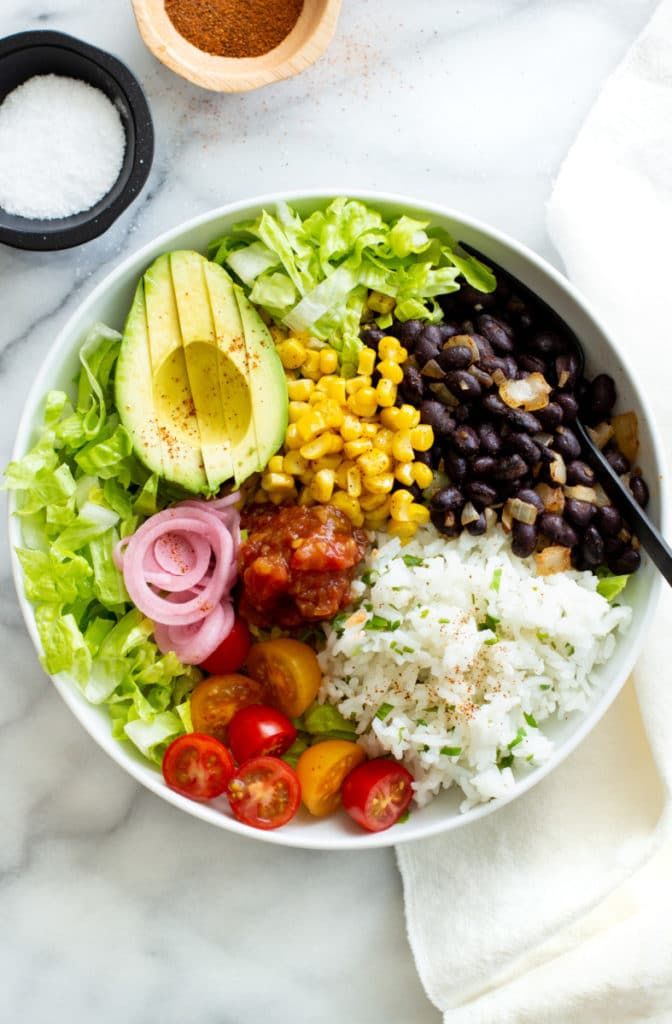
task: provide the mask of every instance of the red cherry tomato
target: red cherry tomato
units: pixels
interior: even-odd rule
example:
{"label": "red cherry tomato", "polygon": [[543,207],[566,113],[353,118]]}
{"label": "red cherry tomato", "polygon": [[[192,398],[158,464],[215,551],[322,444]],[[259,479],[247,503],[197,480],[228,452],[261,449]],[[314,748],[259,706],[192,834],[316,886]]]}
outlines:
{"label": "red cherry tomato", "polygon": [[241,763],[255,757],[275,755],[279,757],[290,747],[296,738],[297,732],[291,721],[279,711],[265,705],[251,705],[236,712],[228,727],[228,741],[232,752],[236,760]]}
{"label": "red cherry tomato", "polygon": [[297,775],[290,766],[278,758],[262,756],[250,760],[242,764],[228,785],[228,797],[234,816],[251,827],[266,830],[275,829],[289,822],[297,812],[301,797],[301,788]]}
{"label": "red cherry tomato", "polygon": [[412,785],[413,777],[403,765],[386,758],[379,758],[362,763],[347,776],[342,787],[342,802],[345,809],[356,822],[364,828],[373,832],[385,830],[394,824],[408,807],[413,795]]}
{"label": "red cherry tomato", "polygon": [[237,616],[230,632],[215,651],[202,662],[200,667],[209,673],[216,675],[222,675],[234,673],[244,664],[251,646],[251,639],[247,623],[241,618]]}
{"label": "red cherry tomato", "polygon": [[168,747],[163,758],[162,769],[165,780],[169,787],[191,799],[204,802],[221,795],[226,789],[235,771],[233,758],[229,750],[220,742],[211,736],[200,733],[191,733],[177,737]]}

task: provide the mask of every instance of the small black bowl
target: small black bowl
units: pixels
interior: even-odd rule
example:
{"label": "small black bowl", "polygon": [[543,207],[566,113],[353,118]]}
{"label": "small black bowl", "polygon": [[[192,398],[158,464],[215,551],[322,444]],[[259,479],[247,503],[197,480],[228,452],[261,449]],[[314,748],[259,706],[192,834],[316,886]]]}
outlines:
{"label": "small black bowl", "polygon": [[105,232],[137,196],[146,182],[151,166],[154,148],[154,136],[151,115],[145,96],[136,79],[124,64],[106,52],[65,34],[49,31],[28,31],[0,40],[0,102],[16,87],[36,75],[54,74],[82,80],[101,90],[119,110],[126,135],[126,151],[119,177],[108,193],[90,209],[68,217],[50,220],[32,219],[9,214],[0,208],[0,241],[16,248],[31,250],[62,250],[88,242]]}

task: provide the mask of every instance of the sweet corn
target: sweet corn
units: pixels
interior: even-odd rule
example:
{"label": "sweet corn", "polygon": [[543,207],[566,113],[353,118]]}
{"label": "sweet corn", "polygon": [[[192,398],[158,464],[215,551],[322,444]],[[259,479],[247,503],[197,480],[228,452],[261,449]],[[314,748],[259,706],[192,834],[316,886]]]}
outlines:
{"label": "sweet corn", "polygon": [[303,375],[315,381],[318,380],[321,375],[320,366],[320,353],[315,350],[306,350],[306,357],[302,367]]}
{"label": "sweet corn", "polygon": [[417,525],[413,522],[399,522],[393,519],[391,519],[388,524],[388,532],[392,535],[398,536],[402,540],[408,540],[412,538],[417,531]]}
{"label": "sweet corn", "polygon": [[412,503],[409,509],[409,514],[411,521],[417,524],[422,525],[426,524],[429,520],[430,516],[429,509],[425,506],[418,503]]}
{"label": "sweet corn", "polygon": [[349,379],[346,382],[346,392],[348,396],[352,396],[364,387],[371,387],[372,380],[370,375],[360,375]]}
{"label": "sweet corn", "polygon": [[319,380],[315,384],[315,388],[309,397],[308,402],[312,405],[318,405],[324,401],[326,397],[326,391],[321,389],[319,385]]}
{"label": "sweet corn", "polygon": [[275,455],[270,458],[267,467],[268,472],[280,473],[284,473],[284,460],[282,455]]}
{"label": "sweet corn", "polygon": [[354,463],[351,460],[343,459],[336,468],[336,475],[335,477],[337,486],[343,490],[347,490],[347,473],[354,467]]}
{"label": "sweet corn", "polygon": [[318,437],[316,437],[301,446],[300,451],[301,456],[310,461],[316,460],[322,457],[332,453],[331,444],[331,435],[325,433]]}
{"label": "sweet corn", "polygon": [[312,409],[304,414],[296,423],[297,428],[300,436],[306,442],[313,438],[326,429],[327,425],[326,421],[322,414],[316,410]]}
{"label": "sweet corn", "polygon": [[308,353],[303,344],[293,337],[281,342],[277,347],[277,351],[283,366],[287,369],[296,369],[304,365],[307,361]]}
{"label": "sweet corn", "polygon": [[411,438],[411,431],[407,429],[403,429],[397,431],[393,439],[392,446],[392,453],[395,459],[400,462],[413,462],[414,454]]}
{"label": "sweet corn", "polygon": [[291,450],[295,449],[299,449],[304,442],[299,432],[297,424],[289,424],[285,437],[285,447]]}
{"label": "sweet corn", "polygon": [[294,479],[290,475],[283,472],[271,472],[263,473],[261,480],[262,487],[270,494],[288,494],[294,491]]}
{"label": "sweet corn", "polygon": [[369,439],[373,441],[377,435],[379,430],[379,425],[375,422],[366,421],[361,423],[361,429],[362,431],[361,436]]}
{"label": "sweet corn", "polygon": [[413,467],[416,463],[407,462],[403,463],[398,463],[395,469],[395,477],[397,481],[408,487],[412,485],[414,481]]}
{"label": "sweet corn", "polygon": [[288,404],[288,415],[290,423],[297,423],[306,413],[310,411],[311,406],[308,402],[298,401],[290,401]]}
{"label": "sweet corn", "polygon": [[420,412],[411,405],[405,404],[400,407],[392,409],[387,409],[382,412],[380,418],[383,425],[392,429],[397,430],[410,429],[416,427],[420,421]]}
{"label": "sweet corn", "polygon": [[432,427],[426,423],[412,428],[410,432],[411,442],[414,450],[423,452],[429,450],[434,442],[434,435]]}
{"label": "sweet corn", "polygon": [[288,381],[287,388],[290,401],[298,401],[307,402],[314,389],[315,385],[312,380],[302,378],[292,381]]}
{"label": "sweet corn", "polygon": [[[272,504],[276,505],[280,505],[284,501],[288,495],[287,493],[275,491],[268,494],[268,499]],[[292,494],[295,492],[289,492]]]}
{"label": "sweet corn", "polygon": [[283,461],[283,471],[291,475],[299,475],[307,470],[308,464],[307,460],[302,457],[299,451],[294,450],[285,454]]}
{"label": "sweet corn", "polygon": [[410,507],[413,503],[413,495],[407,490],[400,489],[393,493],[390,500],[390,514],[393,519],[401,522],[410,521],[410,515],[409,513]]}
{"label": "sweet corn", "polygon": [[377,291],[372,291],[368,297],[367,304],[369,308],[380,314],[389,314],[395,308],[396,302],[395,298]]}
{"label": "sweet corn", "polygon": [[413,481],[422,489],[429,487],[433,479],[433,472],[431,468],[423,463],[418,461],[412,462]]}
{"label": "sweet corn", "polygon": [[364,517],[357,499],[349,496],[344,491],[338,491],[333,495],[332,504],[341,511],[348,517],[355,527],[361,527],[364,522]]}
{"label": "sweet corn", "polygon": [[377,449],[373,449],[360,456],[357,460],[357,464],[362,473],[368,477],[372,477],[378,474],[387,472],[391,467],[391,461],[390,456]]}
{"label": "sweet corn", "polygon": [[337,377],[324,377],[320,379],[325,385],[325,391],[328,397],[336,402],[340,405],[345,405],[346,401],[346,382],[343,378]]}
{"label": "sweet corn", "polygon": [[362,430],[362,425],[359,419],[350,413],[345,412],[343,422],[340,428],[341,435],[346,442],[352,441],[360,437]]}
{"label": "sweet corn", "polygon": [[342,463],[342,455],[339,453],[335,453],[331,454],[328,454],[314,461],[312,465],[316,471],[327,469],[336,471]]}
{"label": "sweet corn", "polygon": [[323,417],[329,428],[340,428],[344,420],[344,414],[338,402],[333,399],[325,399],[317,408]]}
{"label": "sweet corn", "polygon": [[301,506],[308,506],[313,505],[314,501],[310,488],[307,487],[303,490],[302,490],[299,496],[298,504]]}
{"label": "sweet corn", "polygon": [[389,517],[389,512],[390,500],[389,495],[384,495],[384,501],[376,508],[370,511],[366,514],[367,522],[375,526],[382,526]]}
{"label": "sweet corn", "polygon": [[348,406],[355,414],[365,417],[371,417],[375,415],[377,408],[377,399],[376,392],[372,387],[368,386],[360,389],[348,399]]}
{"label": "sweet corn", "polygon": [[375,367],[375,353],[373,349],[366,347],[359,352],[357,372],[362,375],[371,375]]}
{"label": "sweet corn", "polygon": [[348,459],[354,460],[358,458],[373,447],[371,442],[368,438],[360,437],[344,443],[344,452]]}
{"label": "sweet corn", "polygon": [[389,508],[389,497],[384,494],[376,494],[368,493],[362,495],[360,502],[361,507],[367,514],[375,511],[385,506],[385,516]]}
{"label": "sweet corn", "polygon": [[331,498],[334,490],[335,476],[334,471],[329,469],[322,469],[316,473],[311,485],[311,492],[316,501],[323,503],[328,502]]}
{"label": "sweet corn", "polygon": [[392,431],[386,428],[379,428],[373,440],[373,446],[389,455],[392,453],[392,443],[394,435]]}
{"label": "sweet corn", "polygon": [[390,360],[384,360],[379,362],[377,368],[382,377],[398,385],[403,379],[403,372],[399,364]]}
{"label": "sweet corn", "polygon": [[338,354],[332,349],[326,348],[319,351],[319,366],[322,374],[334,374],[338,369]]}
{"label": "sweet corn", "polygon": [[383,472],[375,475],[363,477],[363,486],[369,493],[380,494],[386,494],[392,491],[394,484],[394,475],[390,472]]}
{"label": "sweet corn", "polygon": [[397,396],[397,386],[389,379],[382,378],[378,382],[376,389],[377,402],[382,408],[394,406]]}
{"label": "sweet corn", "polygon": [[362,478],[360,470],[358,467],[353,467],[348,469],[346,475],[346,490],[349,497],[354,498],[360,497],[362,490]]}
{"label": "sweet corn", "polygon": [[404,362],[408,356],[408,352],[394,336],[385,336],[380,341],[378,345],[378,354],[381,361],[389,360],[398,363]]}

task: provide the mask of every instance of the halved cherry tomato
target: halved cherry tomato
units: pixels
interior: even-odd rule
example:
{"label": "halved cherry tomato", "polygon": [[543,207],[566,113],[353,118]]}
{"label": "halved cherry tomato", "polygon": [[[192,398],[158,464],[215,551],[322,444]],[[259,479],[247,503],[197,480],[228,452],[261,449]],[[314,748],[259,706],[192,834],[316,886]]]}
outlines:
{"label": "halved cherry tomato", "polygon": [[342,799],[344,808],[357,823],[367,830],[374,832],[385,830],[394,824],[409,806],[413,795],[412,785],[413,777],[403,765],[387,758],[378,758],[359,765],[346,777],[342,790]]}
{"label": "halved cherry tomato", "polygon": [[283,638],[263,642],[252,646],[247,661],[247,668],[251,676],[265,685],[271,694],[273,703],[290,718],[299,717],[310,705],[314,700],[321,684],[321,673],[315,652],[307,645],[296,640]]}
{"label": "halved cherry tomato", "polygon": [[294,817],[300,804],[301,789],[298,777],[292,768],[279,758],[263,756],[251,759],[240,766],[228,785],[228,797],[233,813],[237,819],[252,827],[265,830],[274,829],[284,825]]}
{"label": "halved cherry tomato", "polygon": [[343,781],[350,772],[365,759],[365,753],[362,747],[356,743],[342,740],[327,740],[316,744],[305,751],[299,758],[296,769],[301,785],[303,802],[311,814],[322,817],[331,814],[339,807],[341,800],[341,788]]}
{"label": "halved cherry tomato", "polygon": [[250,633],[246,622],[241,618],[236,616],[233,627],[228,635],[210,656],[202,662],[200,667],[209,673],[216,675],[235,673],[244,664],[251,645]]}
{"label": "halved cherry tomato", "polygon": [[254,704],[264,703],[268,696],[263,684],[254,679],[238,674],[230,674],[218,676],[211,676],[197,685],[191,696],[191,714],[193,727],[196,731],[206,733],[215,737],[223,742],[227,741],[227,728],[235,713],[242,708]]}
{"label": "halved cherry tomato", "polygon": [[273,708],[261,705],[252,705],[240,710],[235,714],[228,727],[228,737],[229,745],[236,760],[241,763],[255,757],[266,755],[281,756],[293,743],[297,734],[296,728],[285,715]]}
{"label": "halved cherry tomato", "polygon": [[162,769],[165,780],[169,787],[189,798],[203,802],[210,800],[222,794],[226,789],[235,771],[233,758],[229,750],[214,737],[198,733],[188,733],[177,738],[168,747],[162,760]]}

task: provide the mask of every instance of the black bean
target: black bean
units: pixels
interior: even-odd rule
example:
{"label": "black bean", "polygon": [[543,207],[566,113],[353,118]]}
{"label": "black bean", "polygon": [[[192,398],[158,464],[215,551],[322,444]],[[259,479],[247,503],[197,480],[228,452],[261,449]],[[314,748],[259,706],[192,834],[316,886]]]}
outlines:
{"label": "black bean", "polygon": [[531,313],[526,310],[522,310],[518,315],[518,321],[519,325],[523,330],[527,331],[531,329],[534,323],[534,319]]}
{"label": "black bean", "polygon": [[549,357],[563,352],[566,348],[566,344],[560,336],[550,331],[540,331],[532,337],[529,344],[533,352],[543,357]]}
{"label": "black bean", "polygon": [[537,417],[533,413],[518,409],[513,409],[507,408],[506,417],[508,421],[511,425],[519,430],[533,435],[541,432],[541,424]]}
{"label": "black bean", "polygon": [[521,501],[532,505],[537,511],[540,514],[544,513],[545,507],[541,498],[537,492],[530,488],[522,488],[517,492],[516,497]]}
{"label": "black bean", "polygon": [[573,460],[567,464],[566,468],[567,476],[567,484],[572,485],[581,485],[589,487],[593,485],[595,478],[594,472],[588,464],[580,460]]}
{"label": "black bean", "polygon": [[578,360],[575,352],[569,352],[557,356],[555,363],[555,367],[558,385],[562,389],[572,390],[576,384],[578,373]]}
{"label": "black bean", "polygon": [[542,463],[550,464],[556,460],[556,453],[549,447],[537,441],[536,443],[539,451],[539,458]]}
{"label": "black bean", "polygon": [[399,324],[396,333],[397,337],[407,349],[412,351],[423,330],[423,325],[422,321],[415,319],[411,319]]}
{"label": "black bean", "polygon": [[485,337],[496,351],[505,354],[512,353],[514,346],[512,332],[510,328],[501,321],[488,314],[479,315],[476,325],[479,333]]}
{"label": "black bean", "polygon": [[442,368],[447,371],[458,370],[463,370],[469,367],[473,361],[473,355],[471,350],[468,346],[456,345],[455,346],[442,349],[437,358],[437,361]]}
{"label": "black bean", "polygon": [[433,465],[433,450],[439,450],[439,445],[435,444],[429,451],[422,452],[418,451],[414,451],[414,461],[420,462],[425,465],[429,466]]}
{"label": "black bean", "polygon": [[596,519],[596,524],[601,533],[606,536],[617,536],[623,527],[623,520],[619,511],[614,506],[609,505],[599,508]]}
{"label": "black bean", "polygon": [[455,512],[450,511],[446,512],[434,509],[430,514],[431,520],[436,529],[444,535],[450,537],[457,537],[461,531],[459,519]]}
{"label": "black bean", "polygon": [[561,408],[563,415],[563,422],[567,423],[571,423],[575,421],[577,417],[579,408],[579,404],[576,398],[572,395],[568,393],[561,393],[555,397],[555,403]]}
{"label": "black bean", "polygon": [[483,423],[478,429],[481,449],[488,455],[496,455],[500,450],[502,446],[502,442],[500,436],[492,425],[488,423]]}
{"label": "black bean", "polygon": [[561,515],[545,512],[540,517],[538,522],[539,528],[544,535],[552,542],[567,547],[574,547],[578,541],[577,535],[573,528],[566,522]]}
{"label": "black bean", "polygon": [[460,330],[459,326],[457,324],[449,323],[443,323],[438,325],[441,335],[443,343],[452,337],[458,334]]}
{"label": "black bean", "polygon": [[538,356],[533,355],[529,353],[521,353],[518,358],[518,362],[521,369],[528,373],[536,372],[546,376],[547,370],[547,365],[545,361]]}
{"label": "black bean", "polygon": [[632,547],[626,547],[622,553],[609,559],[608,564],[611,571],[617,575],[626,575],[635,572],[641,564],[641,557],[638,551]]}
{"label": "black bean", "polygon": [[468,403],[474,402],[481,396],[482,390],[480,385],[476,379],[466,370],[452,370],[446,374],[446,384],[450,390],[461,402]]}
{"label": "black bean", "polygon": [[591,416],[599,421],[603,419],[609,415],[616,401],[616,390],[613,378],[606,374],[600,374],[593,379],[591,384],[587,399]]}
{"label": "black bean", "polygon": [[484,309],[492,307],[496,304],[497,300],[496,293],[484,293],[467,284],[463,284],[458,294],[462,302],[466,305],[476,308],[480,307]]}
{"label": "black bean", "polygon": [[594,525],[589,525],[584,533],[581,548],[582,555],[587,566],[591,568],[596,568],[603,563],[605,552],[603,539],[597,529]]}
{"label": "black bean", "polygon": [[581,447],[577,437],[570,428],[562,426],[557,429],[552,444],[553,448],[567,461],[577,459],[581,453]]}
{"label": "black bean", "polygon": [[462,492],[459,488],[452,486],[448,486],[435,493],[432,498],[430,503],[432,508],[446,512],[461,510],[465,503],[465,499]]}
{"label": "black bean", "polygon": [[446,437],[452,433],[455,428],[456,423],[446,406],[439,402],[434,400],[426,400],[421,403],[420,409],[421,421],[425,424],[431,425],[437,437]]}
{"label": "black bean", "polygon": [[565,502],[564,511],[566,518],[579,528],[585,528],[593,518],[596,512],[595,506],[588,502],[572,498],[567,498]]}
{"label": "black bean", "polygon": [[535,525],[514,521],[512,527],[512,550],[515,555],[522,558],[527,557],[532,554],[536,546],[538,537],[538,532]]}
{"label": "black bean", "polygon": [[416,343],[414,351],[416,359],[421,367],[431,360],[438,357],[441,347],[440,339],[434,341],[425,337],[426,332],[429,328],[425,328]]}
{"label": "black bean", "polygon": [[497,499],[497,491],[491,485],[479,480],[472,480],[465,484],[464,489],[467,496],[477,509],[481,509],[493,505]]}
{"label": "black bean", "polygon": [[563,421],[563,411],[560,405],[556,402],[551,402],[543,408],[536,410],[535,414],[542,426],[543,430],[553,432]]}
{"label": "black bean", "polygon": [[488,394],[483,398],[482,407],[484,410],[492,415],[503,417],[507,416],[510,410],[497,394]]}
{"label": "black bean", "polygon": [[420,336],[422,340],[438,346],[442,345],[442,337],[441,326],[434,324],[430,324],[425,326],[424,326]]}
{"label": "black bean", "polygon": [[400,389],[401,394],[404,399],[414,405],[419,404],[422,400],[424,389],[423,379],[421,374],[417,367],[407,363],[403,368],[403,380]]}
{"label": "black bean", "polygon": [[646,508],[649,500],[649,490],[648,486],[642,477],[638,475],[633,475],[630,479],[629,485],[631,493],[637,502],[642,508]]}
{"label": "black bean", "polygon": [[485,533],[487,528],[487,520],[484,513],[480,511],[478,519],[470,522],[465,526],[468,533],[475,536],[479,536]]}
{"label": "black bean", "polygon": [[506,438],[506,445],[507,449],[518,454],[531,466],[536,464],[540,458],[540,450],[538,446],[527,433],[513,433]]}
{"label": "black bean", "polygon": [[518,364],[516,360],[513,356],[506,356],[501,359],[502,366],[502,370],[508,380],[515,380],[525,375],[520,372]]}
{"label": "black bean", "polygon": [[379,341],[386,335],[386,332],[375,326],[363,328],[360,336],[365,345],[374,349],[377,350]]}
{"label": "black bean", "polygon": [[470,409],[465,405],[460,405],[452,409],[452,414],[458,423],[466,423],[471,417]]}
{"label": "black bean", "polygon": [[478,349],[481,360],[485,358],[494,358],[494,352],[490,343],[485,337],[473,332],[465,332],[470,334]]}
{"label": "black bean", "polygon": [[474,455],[478,452],[480,445],[479,438],[475,430],[470,426],[464,424],[457,427],[453,432],[451,438],[451,442],[453,446],[461,455],[470,456]]}
{"label": "black bean", "polygon": [[466,458],[452,450],[448,450],[444,452],[444,464],[446,472],[451,480],[457,483],[461,482],[465,479],[468,469],[468,464]]}
{"label": "black bean", "polygon": [[630,466],[628,461],[622,453],[616,449],[612,449],[604,453],[609,464],[615,473],[620,476],[628,472]]}
{"label": "black bean", "polygon": [[488,477],[493,475],[497,467],[497,460],[491,455],[481,455],[474,459],[470,465],[470,470],[473,475],[477,477]]}
{"label": "black bean", "polygon": [[499,459],[497,467],[494,476],[499,480],[515,480],[523,476],[528,472],[528,468],[527,464],[519,454],[513,454]]}
{"label": "black bean", "polygon": [[619,536],[604,536],[605,552],[607,558],[607,562],[611,558],[619,556],[626,548],[626,542]]}

